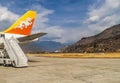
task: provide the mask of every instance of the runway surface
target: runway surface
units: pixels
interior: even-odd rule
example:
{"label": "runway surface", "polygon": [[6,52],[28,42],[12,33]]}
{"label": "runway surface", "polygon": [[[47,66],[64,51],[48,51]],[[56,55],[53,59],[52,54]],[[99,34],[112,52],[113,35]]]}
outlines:
{"label": "runway surface", "polygon": [[120,59],[91,59],[93,58],[88,59],[72,58],[55,58],[43,57],[39,57],[31,56],[33,57],[29,57],[29,67],[25,68],[20,68],[6,67],[0,66],[0,83],[120,83]]}

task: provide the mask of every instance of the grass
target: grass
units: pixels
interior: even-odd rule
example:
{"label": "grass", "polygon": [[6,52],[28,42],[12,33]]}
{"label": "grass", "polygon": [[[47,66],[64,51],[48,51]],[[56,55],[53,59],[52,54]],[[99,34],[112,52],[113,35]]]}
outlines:
{"label": "grass", "polygon": [[120,53],[48,53],[44,54],[40,53],[41,54],[26,54],[29,56],[34,56],[41,57],[39,56],[44,57],[53,57],[66,58],[120,58]]}

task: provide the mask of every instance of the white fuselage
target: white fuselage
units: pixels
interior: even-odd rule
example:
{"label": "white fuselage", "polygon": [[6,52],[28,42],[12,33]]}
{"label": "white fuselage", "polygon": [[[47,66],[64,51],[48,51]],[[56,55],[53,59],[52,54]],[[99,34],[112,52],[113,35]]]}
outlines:
{"label": "white fuselage", "polygon": [[[26,37],[26,35],[13,34],[9,33],[0,33],[1,34],[3,34],[6,39],[11,39],[12,37],[18,39],[16,38]],[[20,43],[26,43],[36,41],[40,40],[38,39],[40,38],[36,38],[32,40],[27,40],[23,42]]]}
{"label": "white fuselage", "polygon": [[5,38],[8,39],[12,38],[12,37],[16,38],[16,39],[21,37],[25,37],[26,35],[13,34],[9,33],[1,33],[4,34]]}

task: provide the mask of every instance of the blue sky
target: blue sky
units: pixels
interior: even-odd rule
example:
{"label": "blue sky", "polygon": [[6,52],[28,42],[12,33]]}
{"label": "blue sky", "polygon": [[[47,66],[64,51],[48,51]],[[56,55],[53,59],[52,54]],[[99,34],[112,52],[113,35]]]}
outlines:
{"label": "blue sky", "polygon": [[0,0],[0,11],[1,9],[0,16],[0,30],[3,30],[7,28],[13,23],[22,15],[27,11],[29,10],[33,10],[37,11],[37,15],[35,23],[33,28],[33,32],[31,33],[42,32],[47,32],[48,34],[40,39],[43,40],[41,41],[46,40],[55,41],[63,43],[66,43],[75,42],[79,40],[83,37],[94,35],[100,32],[109,27],[120,23],[120,16],[119,18],[120,12],[120,0]]}

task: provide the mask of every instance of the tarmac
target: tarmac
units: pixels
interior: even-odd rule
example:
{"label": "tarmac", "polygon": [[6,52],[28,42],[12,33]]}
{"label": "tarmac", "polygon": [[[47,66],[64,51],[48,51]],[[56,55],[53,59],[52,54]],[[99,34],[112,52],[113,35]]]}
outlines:
{"label": "tarmac", "polygon": [[38,57],[32,56],[30,57],[29,58],[29,67],[24,68],[20,68],[6,67],[0,66],[0,83],[120,83],[120,59],[106,59],[87,58],[83,59],[79,58],[61,58],[43,57]]}

